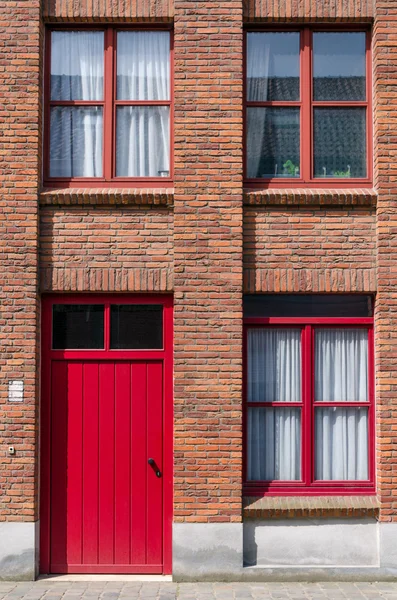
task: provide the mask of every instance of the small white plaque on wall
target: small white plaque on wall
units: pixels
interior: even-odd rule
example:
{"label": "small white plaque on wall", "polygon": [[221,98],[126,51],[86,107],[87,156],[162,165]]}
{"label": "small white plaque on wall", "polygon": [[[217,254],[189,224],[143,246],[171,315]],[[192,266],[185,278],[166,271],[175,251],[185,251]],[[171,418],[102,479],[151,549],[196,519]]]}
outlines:
{"label": "small white plaque on wall", "polygon": [[9,402],[23,402],[24,388],[24,384],[22,380],[11,380],[10,382],[9,380],[8,393],[8,398]]}

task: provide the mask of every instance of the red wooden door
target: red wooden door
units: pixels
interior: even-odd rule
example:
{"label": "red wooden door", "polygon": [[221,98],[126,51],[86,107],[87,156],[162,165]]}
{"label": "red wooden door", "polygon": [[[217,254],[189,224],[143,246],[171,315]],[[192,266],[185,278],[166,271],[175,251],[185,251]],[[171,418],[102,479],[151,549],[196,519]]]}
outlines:
{"label": "red wooden door", "polygon": [[[51,377],[51,456],[51,524],[50,573],[93,573],[162,572],[162,478],[155,473],[162,470],[162,438],[163,366],[160,361],[71,361],[53,361]],[[152,466],[147,463],[151,457],[156,462]]]}

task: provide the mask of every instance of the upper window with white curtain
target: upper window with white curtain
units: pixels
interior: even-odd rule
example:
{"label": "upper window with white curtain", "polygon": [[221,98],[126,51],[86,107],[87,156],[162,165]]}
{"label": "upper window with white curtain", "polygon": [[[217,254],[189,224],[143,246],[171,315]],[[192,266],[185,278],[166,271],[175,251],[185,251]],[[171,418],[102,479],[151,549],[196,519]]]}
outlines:
{"label": "upper window with white curtain", "polygon": [[162,185],[171,178],[170,131],[172,114],[171,93],[171,46],[170,32],[165,30],[130,30],[107,27],[103,29],[49,30],[47,47],[50,75],[47,81],[47,99],[46,145],[48,157],[45,167],[45,180],[73,181],[83,179],[87,182],[122,182],[127,179],[149,179]]}
{"label": "upper window with white curtain", "polygon": [[316,188],[342,179],[347,186],[357,182],[370,184],[372,165],[370,132],[372,128],[370,43],[369,32],[364,30],[332,29],[303,27],[295,30],[283,31],[249,31],[246,35],[245,135],[246,139],[245,175],[248,184],[268,182],[273,187],[292,187],[301,183]]}
{"label": "upper window with white curtain", "polygon": [[372,329],[369,318],[348,319],[306,318],[300,323],[298,318],[250,318],[246,328],[245,412],[246,416],[246,485],[259,491],[301,491],[317,489],[327,493],[342,493],[347,488],[354,490],[373,487],[373,381]]}

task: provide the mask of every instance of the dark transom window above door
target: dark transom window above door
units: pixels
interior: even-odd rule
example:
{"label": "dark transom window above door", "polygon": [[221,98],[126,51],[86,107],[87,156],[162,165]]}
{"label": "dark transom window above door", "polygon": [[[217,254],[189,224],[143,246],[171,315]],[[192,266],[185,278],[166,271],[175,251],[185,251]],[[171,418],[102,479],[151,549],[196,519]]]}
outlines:
{"label": "dark transom window above door", "polygon": [[121,302],[106,304],[54,304],[52,308],[52,350],[88,350],[93,349],[128,350],[163,349],[163,304],[126,304]]}

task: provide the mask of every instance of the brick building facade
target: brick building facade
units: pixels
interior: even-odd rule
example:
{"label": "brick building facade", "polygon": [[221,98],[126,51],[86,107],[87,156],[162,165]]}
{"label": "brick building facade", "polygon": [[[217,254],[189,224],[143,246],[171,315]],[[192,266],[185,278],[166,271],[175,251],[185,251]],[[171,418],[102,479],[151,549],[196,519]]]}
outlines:
{"label": "brick building facade", "polygon": [[[39,572],[148,572],[172,574],[177,579],[332,577],[385,578],[397,575],[396,427],[397,357],[397,296],[395,223],[397,181],[392,159],[396,152],[397,98],[395,91],[397,8],[392,0],[245,0],[144,0],[0,0],[0,75],[2,130],[0,163],[1,199],[0,242],[1,408],[0,578],[32,578]],[[314,443],[304,439],[315,431],[302,430],[306,483],[300,487],[251,485],[247,473],[247,346],[242,323],[263,325],[268,318],[287,315],[296,321],[273,321],[273,325],[308,328],[344,325],[368,328],[369,393],[356,410],[368,411],[368,476],[347,478],[355,483],[317,486],[310,464]],[[48,176],[49,36],[55,31],[79,30],[88,31],[169,31],[172,38],[170,112],[171,177],[117,182],[115,178],[52,182]],[[368,171],[362,180],[306,181],[247,182],[243,167],[247,153],[245,113],[246,32],[295,31],[304,38],[308,31],[364,32],[368,40],[367,99],[351,104],[368,112],[366,136]],[[140,364],[147,363],[144,385],[150,403],[153,365],[162,364],[162,422],[150,425],[154,413],[149,404],[146,413],[147,442],[163,434],[162,460],[154,458],[136,491],[131,461],[129,496],[146,495],[146,528],[140,558],[134,558],[134,512],[126,517],[132,532],[126,559],[117,542],[117,508],[110,534],[114,545],[110,559],[100,529],[106,520],[104,474],[108,468],[115,498],[123,480],[118,464],[127,448],[117,446],[124,417],[114,391],[114,413],[104,419],[101,404],[56,408],[65,400],[56,386],[70,390],[76,364],[94,383],[124,377],[137,378]],[[51,333],[51,308],[66,305],[104,306],[105,355],[87,354],[87,374],[83,354],[57,353]],[[153,354],[111,353],[112,304],[145,304],[163,305],[166,347],[153,346]],[[98,465],[94,476],[82,457],[78,495],[85,480],[100,491],[83,501],[82,538],[73,537],[73,497],[62,503],[62,485],[70,485],[70,444]],[[107,418],[112,422],[114,463],[104,467],[101,430]],[[312,305],[337,307],[310,312],[299,301],[304,297]],[[160,521],[160,543],[150,515],[151,503]],[[98,425],[99,434],[84,433],[88,418]],[[68,543],[79,546],[79,559],[70,560]],[[150,478],[160,466],[161,492]],[[106,32],[106,68],[113,64]],[[102,371],[115,355],[114,375]],[[303,134],[301,157],[311,151]],[[126,362],[131,366],[130,375],[119,375]],[[94,551],[90,527],[98,528]],[[290,300],[297,305],[296,314],[285,308]],[[294,106],[310,116],[298,99]],[[140,509],[130,501],[128,512]],[[88,376],[95,360],[98,371]],[[296,411],[307,408],[295,401]]]}

